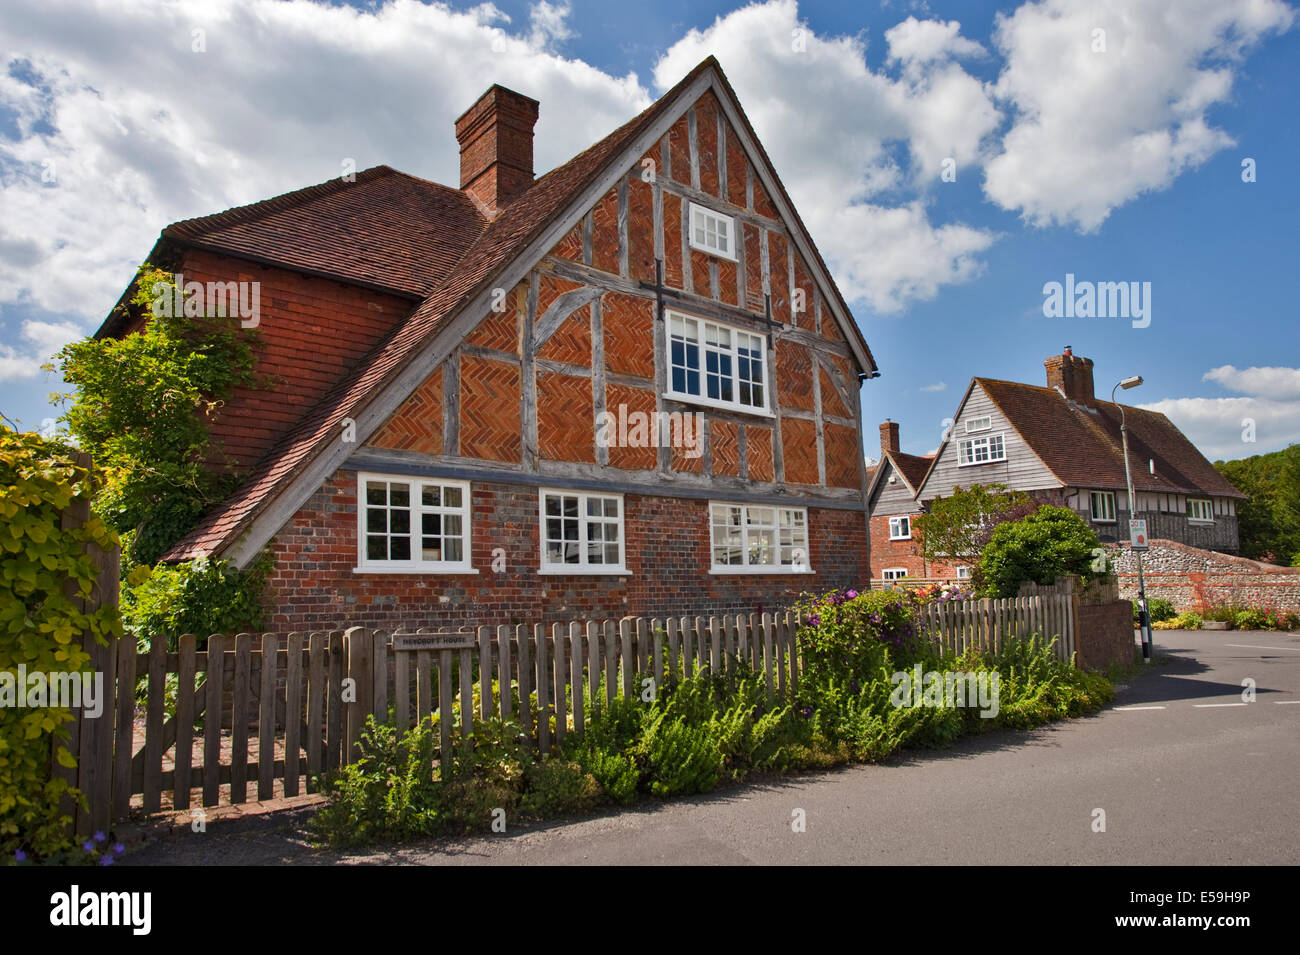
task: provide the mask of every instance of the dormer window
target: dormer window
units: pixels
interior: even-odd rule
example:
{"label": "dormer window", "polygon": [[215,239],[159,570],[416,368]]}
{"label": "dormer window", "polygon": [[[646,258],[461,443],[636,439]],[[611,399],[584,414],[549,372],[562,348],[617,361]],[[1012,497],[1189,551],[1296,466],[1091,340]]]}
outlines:
{"label": "dormer window", "polygon": [[690,203],[690,244],[692,248],[729,259],[735,260],[735,224],[732,218],[718,213],[702,205]]}

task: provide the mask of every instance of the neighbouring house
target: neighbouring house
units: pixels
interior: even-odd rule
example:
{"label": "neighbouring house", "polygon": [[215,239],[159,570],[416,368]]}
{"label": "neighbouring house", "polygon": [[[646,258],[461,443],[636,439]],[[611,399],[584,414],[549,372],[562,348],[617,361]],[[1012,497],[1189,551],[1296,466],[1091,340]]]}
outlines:
{"label": "neighbouring house", "polygon": [[871,577],[876,580],[893,580],[905,578],[969,578],[970,567],[928,561],[922,556],[919,540],[913,533],[913,521],[923,513],[917,494],[933,460],[933,455],[921,456],[908,454],[900,450],[900,434],[899,423],[888,420],[880,425],[880,459],[869,472],[867,497],[869,518]]}
{"label": "neighbouring house", "polygon": [[[454,123],[462,161],[458,189],[383,167],[165,228],[149,260],[198,283],[258,283],[263,372],[278,381],[273,390],[240,390],[212,418],[212,442],[242,466],[243,483],[166,555],[166,559],[225,558],[242,567],[268,548],[274,562],[268,590],[269,622],[277,630],[432,626],[775,609],[804,591],[856,585],[869,574],[859,387],[878,372],[870,351],[716,60],[709,58],[639,116],[550,173],[533,176],[533,134],[539,103],[496,85]],[[145,317],[111,316],[98,335],[127,335]]]}
{"label": "neighbouring house", "polygon": [[[950,576],[920,561],[903,520],[923,513],[932,500],[952,494],[955,488],[999,483],[1028,493],[1038,501],[1070,507],[1088,522],[1105,544],[1128,544],[1130,515],[1121,438],[1121,405],[1095,397],[1093,362],[1065,348],[1062,354],[1046,358],[1046,387],[979,377],[973,378],[935,455],[921,458],[898,453],[896,424],[890,440],[882,424],[882,457],[869,491],[868,503],[872,533],[872,575],[876,580],[896,576]],[[1138,517],[1146,520],[1149,536],[1209,550],[1234,553],[1239,549],[1236,503],[1247,497],[1230,484],[1164,414],[1125,405],[1122,412],[1128,428],[1129,452]],[[900,477],[897,485],[886,485],[890,474]],[[957,576],[960,568],[938,568]],[[914,491],[910,502],[904,498],[908,487]]]}

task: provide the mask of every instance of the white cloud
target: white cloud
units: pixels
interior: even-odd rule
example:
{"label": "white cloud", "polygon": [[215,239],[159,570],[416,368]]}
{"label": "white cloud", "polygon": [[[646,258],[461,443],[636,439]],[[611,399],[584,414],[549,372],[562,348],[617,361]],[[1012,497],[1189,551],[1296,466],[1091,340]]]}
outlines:
{"label": "white cloud", "polygon": [[889,48],[889,59],[907,64],[922,64],[942,59],[984,56],[987,52],[980,44],[960,36],[960,23],[956,21],[919,20],[910,15],[906,20],[887,30],[884,35]]}
{"label": "white cloud", "polygon": [[1239,369],[1232,365],[1225,365],[1210,370],[1203,376],[1203,380],[1215,381],[1229,390],[1280,400],[1300,399],[1300,368],[1278,367],[1254,367]]}
{"label": "white cloud", "polygon": [[941,381],[930,385],[922,386],[920,390],[924,392],[940,392],[946,390],[946,382]]}
{"label": "white cloud", "polygon": [[1282,401],[1260,397],[1200,398],[1193,397],[1167,399],[1139,406],[1147,409],[1164,413],[1209,460],[1240,458],[1278,449],[1300,441],[1300,400]]}
{"label": "white cloud", "polygon": [[[657,86],[665,89],[710,53],[719,57],[751,121],[847,297],[864,299],[878,312],[896,312],[913,300],[932,298],[942,285],[967,281],[981,272],[978,256],[997,239],[992,232],[959,223],[934,225],[916,192],[920,184],[937,181],[943,158],[953,157],[960,167],[978,162],[1001,118],[982,83],[948,60],[949,55],[969,54],[974,46],[957,35],[957,24],[905,25],[893,38],[905,68],[900,79],[867,67],[865,43],[856,38],[815,35],[800,21],[795,0],[773,0],[732,11],[703,30],[692,30],[665,53],[653,71]],[[887,205],[880,194],[901,189],[908,194],[901,202],[895,192]],[[899,145],[906,150],[905,170],[894,156]],[[803,49],[791,40],[802,29]]]}
{"label": "white cloud", "polygon": [[[1006,60],[995,87],[997,97],[1016,111],[1014,123],[1002,141],[1002,151],[987,164],[985,190],[991,199],[1036,225],[1074,225],[1084,231],[1096,230],[1114,208],[1144,193],[1167,188],[1180,173],[1198,166],[1234,141],[1227,133],[1210,125],[1205,111],[1227,100],[1244,51],[1270,33],[1288,30],[1294,12],[1278,0],[1044,0],[1020,6],[1012,15],[998,14],[994,43]],[[1094,30],[1104,30],[1105,52],[1093,52]]]}
{"label": "white cloud", "polygon": [[69,322],[48,322],[27,319],[22,322],[20,336],[26,347],[21,351],[13,346],[0,344],[0,382],[29,380],[35,378],[41,369],[41,365],[50,360],[65,344],[83,337],[84,333],[77,325]]}

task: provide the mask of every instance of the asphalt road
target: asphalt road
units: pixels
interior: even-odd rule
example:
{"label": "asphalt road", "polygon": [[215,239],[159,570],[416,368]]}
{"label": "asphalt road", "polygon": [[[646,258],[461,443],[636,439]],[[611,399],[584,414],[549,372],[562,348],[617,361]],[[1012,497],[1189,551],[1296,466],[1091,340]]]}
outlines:
{"label": "asphalt road", "polygon": [[[703,797],[658,803],[578,821],[513,829],[504,834],[413,844],[394,851],[341,855],[307,848],[299,826],[283,822],[173,836],[130,855],[128,864],[594,864],[1288,864],[1300,863],[1300,636],[1281,632],[1157,632],[1157,652],[1170,655],[1174,662],[1154,665],[1119,691],[1113,705],[1093,716],[1026,733],[1000,732],[962,741],[948,750],[910,753],[885,765],[859,766],[770,783],[734,787]],[[1257,700],[1242,705],[1242,680],[1255,680]],[[1105,832],[1093,831],[1098,808],[1105,813]],[[800,809],[807,829],[796,833],[791,823]]]}

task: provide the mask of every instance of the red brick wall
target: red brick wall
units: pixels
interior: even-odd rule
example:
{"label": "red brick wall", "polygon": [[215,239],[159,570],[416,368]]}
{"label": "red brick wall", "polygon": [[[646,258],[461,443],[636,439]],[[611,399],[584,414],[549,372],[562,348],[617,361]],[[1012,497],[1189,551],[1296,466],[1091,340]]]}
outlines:
{"label": "red brick wall", "polygon": [[238,388],[210,420],[213,449],[221,449],[242,468],[250,468],[300,420],[387,332],[416,306],[411,300],[206,251],[186,250],[181,268],[185,281],[211,282],[244,281],[260,283],[258,332],[263,344],[255,374],[272,379],[272,389]]}
{"label": "red brick wall", "polygon": [[[272,544],[276,564],[268,589],[270,628],[279,631],[331,629],[354,625],[412,628],[620,617],[628,614],[658,616],[771,610],[787,605],[801,592],[862,585],[867,577],[867,547],[861,512],[809,508],[811,575],[709,575],[709,536],[706,501],[631,494],[624,496],[627,565],[631,576],[542,576],[538,574],[538,489],[513,485],[476,483],[472,486],[474,575],[356,574],[356,473],[339,472],[286,524]],[[507,572],[499,574],[491,570],[493,548],[504,548]]]}
{"label": "red brick wall", "polygon": [[[928,577],[956,577],[954,566],[937,562],[928,562],[922,558],[918,541],[914,539],[902,540],[889,540],[889,515],[871,516],[870,523],[870,568],[872,580],[881,580],[884,568],[907,568],[909,576],[921,578]],[[919,512],[911,516],[913,520],[920,516]]]}

